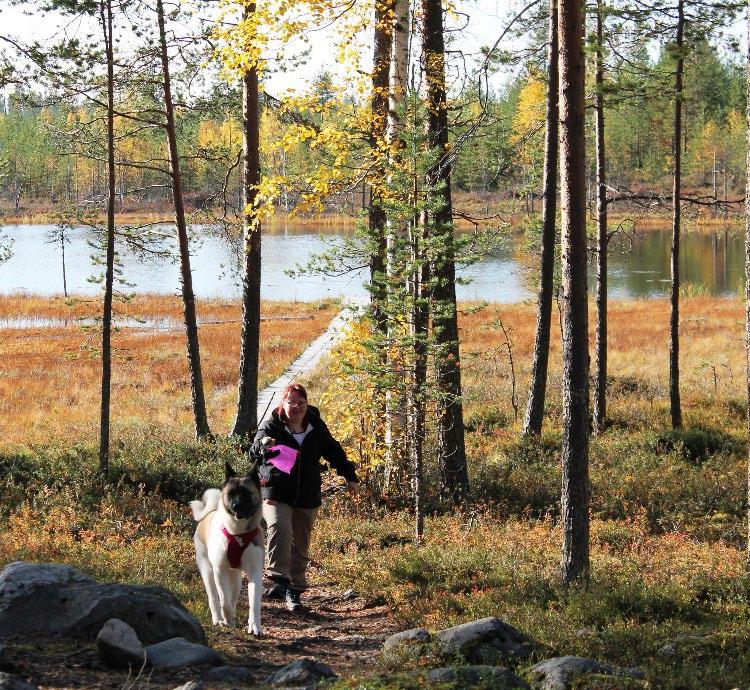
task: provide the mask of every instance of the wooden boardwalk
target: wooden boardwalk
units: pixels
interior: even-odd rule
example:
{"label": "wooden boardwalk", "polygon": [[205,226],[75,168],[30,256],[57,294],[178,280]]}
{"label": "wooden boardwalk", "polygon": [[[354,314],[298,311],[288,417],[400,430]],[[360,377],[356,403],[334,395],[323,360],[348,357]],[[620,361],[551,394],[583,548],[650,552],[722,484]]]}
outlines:
{"label": "wooden boardwalk", "polygon": [[358,305],[350,301],[332,320],[325,332],[312,342],[302,354],[290,366],[279,378],[258,393],[257,419],[259,424],[266,420],[270,416],[272,411],[280,402],[281,393],[288,384],[308,374],[315,368],[322,358],[342,337],[346,327],[354,314],[354,310]]}

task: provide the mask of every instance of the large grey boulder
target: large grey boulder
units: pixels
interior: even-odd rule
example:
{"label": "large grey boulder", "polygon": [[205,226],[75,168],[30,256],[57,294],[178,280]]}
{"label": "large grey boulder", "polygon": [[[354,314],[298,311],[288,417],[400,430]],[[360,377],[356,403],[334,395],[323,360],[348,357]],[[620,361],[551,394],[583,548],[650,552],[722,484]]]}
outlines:
{"label": "large grey boulder", "polygon": [[174,670],[191,666],[206,665],[219,665],[224,663],[224,658],[216,651],[204,645],[193,643],[179,637],[174,638],[146,647],[146,654],[147,664],[152,665],[157,668]]}
{"label": "large grey boulder", "polygon": [[39,690],[38,686],[30,684],[11,674],[0,672],[0,690]]}
{"label": "large grey boulder", "polygon": [[0,637],[11,637],[37,634],[75,636],[93,638],[107,620],[118,617],[133,628],[142,642],[149,644],[180,636],[201,643],[206,641],[205,633],[199,623],[170,592],[163,588],[116,584],[102,584],[67,565],[14,562],[7,565],[0,573]]}
{"label": "large grey boulder", "polygon": [[516,661],[528,658],[535,646],[532,640],[512,626],[495,617],[490,617],[463,624],[438,632],[435,636],[435,640],[442,655],[446,657],[458,657],[470,663],[496,665],[512,660]]}
{"label": "large grey boulder", "polygon": [[137,672],[145,662],[145,650],[134,629],[126,623],[118,619],[109,619],[103,626],[96,638],[96,645],[100,656],[105,663],[112,668],[131,669]]}
{"label": "large grey boulder", "polygon": [[275,687],[294,686],[301,686],[310,687],[315,685],[320,681],[326,679],[334,679],[337,677],[333,670],[325,664],[312,658],[301,658],[283,667],[267,677],[264,684]]}
{"label": "large grey boulder", "polygon": [[593,660],[574,656],[566,656],[552,658],[539,663],[532,667],[526,674],[531,680],[533,687],[539,690],[570,690],[574,681],[581,676],[595,674],[613,676],[625,676],[633,678],[643,678],[644,674],[637,669],[619,668]]}
{"label": "large grey boulder", "polygon": [[506,668],[484,665],[474,665],[461,667],[443,667],[430,670],[426,676],[428,683],[452,683],[462,688],[466,688],[480,684],[484,687],[489,685],[495,690],[528,690],[529,686],[527,682],[514,674]]}

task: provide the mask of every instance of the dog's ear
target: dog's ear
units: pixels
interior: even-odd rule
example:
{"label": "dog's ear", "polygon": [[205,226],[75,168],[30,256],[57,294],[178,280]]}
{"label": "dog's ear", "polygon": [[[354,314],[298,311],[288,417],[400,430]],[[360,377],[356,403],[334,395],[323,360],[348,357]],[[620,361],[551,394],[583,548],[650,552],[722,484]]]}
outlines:
{"label": "dog's ear", "polygon": [[225,462],[225,481],[227,481],[232,478],[236,476],[236,472],[235,471],[232,467],[229,462]]}
{"label": "dog's ear", "polygon": [[260,480],[258,468],[258,461],[256,460],[249,469],[248,474],[249,478],[253,481],[253,483],[260,487]]}

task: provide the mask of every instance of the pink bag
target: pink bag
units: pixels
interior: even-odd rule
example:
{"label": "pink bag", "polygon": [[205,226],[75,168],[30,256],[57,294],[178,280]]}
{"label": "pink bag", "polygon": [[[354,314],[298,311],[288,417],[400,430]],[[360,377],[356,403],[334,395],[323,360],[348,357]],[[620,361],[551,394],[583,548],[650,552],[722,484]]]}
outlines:
{"label": "pink bag", "polygon": [[299,456],[299,451],[285,445],[278,445],[270,447],[270,450],[279,450],[279,455],[268,459],[268,462],[284,473],[290,474]]}

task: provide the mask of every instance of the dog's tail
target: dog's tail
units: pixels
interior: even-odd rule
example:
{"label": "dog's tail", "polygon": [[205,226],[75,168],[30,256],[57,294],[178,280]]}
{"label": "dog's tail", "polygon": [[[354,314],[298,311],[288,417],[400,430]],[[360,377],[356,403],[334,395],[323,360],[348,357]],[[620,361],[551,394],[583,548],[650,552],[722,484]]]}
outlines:
{"label": "dog's tail", "polygon": [[199,522],[210,513],[218,509],[221,498],[221,490],[212,488],[205,491],[201,500],[191,501],[189,504],[192,510],[194,519]]}

